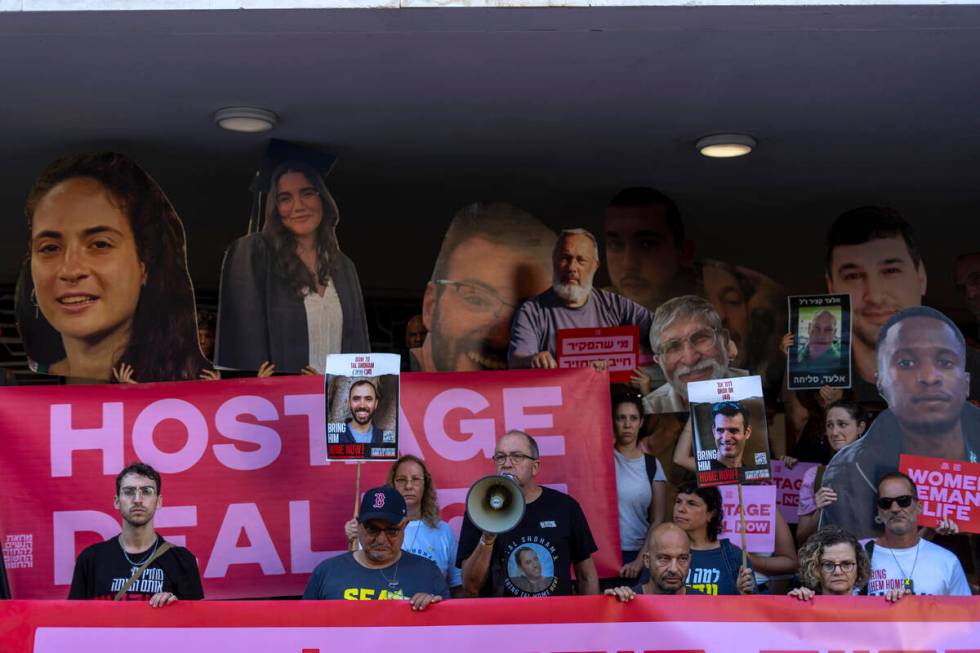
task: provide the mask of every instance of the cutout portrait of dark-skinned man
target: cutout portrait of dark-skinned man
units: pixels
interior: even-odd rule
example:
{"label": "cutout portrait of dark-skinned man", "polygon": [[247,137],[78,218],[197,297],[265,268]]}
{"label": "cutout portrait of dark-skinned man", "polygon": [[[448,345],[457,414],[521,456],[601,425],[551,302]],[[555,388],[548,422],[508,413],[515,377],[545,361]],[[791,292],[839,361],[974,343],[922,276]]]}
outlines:
{"label": "cutout portrait of dark-skinned man", "polygon": [[[362,292],[355,264],[340,249],[336,233],[340,212],[323,179],[334,158],[280,141],[273,141],[262,167],[273,167],[268,176],[265,218],[261,231],[236,239],[225,252],[221,275],[215,361],[219,367],[256,371],[268,361],[279,372],[323,372],[327,354],[367,352],[370,347]],[[315,165],[327,158],[326,170]]]}
{"label": "cutout portrait of dark-skinned man", "polygon": [[824,508],[821,522],[838,525],[861,538],[873,536],[877,478],[898,469],[900,454],[976,462],[980,453],[980,410],[967,401],[971,378],[965,367],[967,348],[963,336],[953,321],[940,312],[928,307],[911,307],[895,313],[881,327],[877,342],[877,388],[889,406],[875,420],[865,436],[844,448],[833,457],[822,479],[821,487],[833,488],[840,500]]}
{"label": "cutout portrait of dark-skinned man", "polygon": [[506,369],[512,317],[520,304],[550,287],[552,249],[556,239],[556,234],[527,212],[507,203],[475,203],[462,208],[454,216],[446,233],[430,280],[425,289],[422,314],[424,325],[429,332],[421,347],[410,350],[413,371],[466,371]]}
{"label": "cutout portrait of dark-skinned man", "polygon": [[[829,293],[851,295],[853,376],[852,388],[857,402],[868,405],[880,404],[882,400],[875,383],[878,361],[876,346],[881,326],[900,310],[920,305],[927,288],[927,272],[913,228],[897,211],[886,207],[864,206],[849,211],[839,216],[829,228],[826,246],[826,282]],[[972,377],[970,398],[980,397],[980,354],[968,348],[964,365]]]}
{"label": "cutout portrait of dark-skinned man", "polygon": [[60,158],[44,169],[30,190],[25,208],[30,234],[28,258],[20,274],[16,296],[17,323],[31,367],[37,372],[99,382],[139,382],[193,380],[211,366],[199,347],[193,288],[187,271],[184,229],[174,209],[156,182],[130,158],[114,152],[94,152]]}

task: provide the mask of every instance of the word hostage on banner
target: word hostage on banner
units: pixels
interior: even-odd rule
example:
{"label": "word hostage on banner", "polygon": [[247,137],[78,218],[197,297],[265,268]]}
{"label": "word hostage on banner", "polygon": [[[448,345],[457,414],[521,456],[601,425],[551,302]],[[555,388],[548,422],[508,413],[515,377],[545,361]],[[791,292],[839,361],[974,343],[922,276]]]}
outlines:
{"label": "word hostage on banner", "polygon": [[[772,553],[775,549],[776,509],[776,487],[771,485],[746,485],[742,487],[745,516],[746,543],[747,553]],[[741,546],[741,532],[738,489],[736,485],[719,486],[722,496],[724,516],[722,530],[718,538],[729,540],[737,546]]]}
{"label": "word hostage on banner", "polygon": [[[356,463],[328,462],[323,378],[314,376],[127,385],[119,384],[0,388],[0,430],[5,436],[0,455],[0,541],[9,555],[8,572],[13,598],[65,598],[77,555],[83,548],[120,532],[120,513],[113,507],[114,477],[129,461],[142,460],[162,473],[161,505],[154,525],[169,542],[186,547],[197,557],[207,599],[301,595],[313,568],[324,559],[347,550],[343,524],[350,518]],[[400,453],[417,455],[427,462],[439,492],[442,519],[458,531],[469,485],[495,470],[492,461],[496,440],[510,429],[526,430],[541,446],[538,482],[567,492],[580,501],[600,550],[595,557],[600,576],[614,576],[620,565],[610,416],[608,374],[591,369],[478,372],[402,374],[398,430]],[[362,488],[384,484],[389,464],[364,465]]]}
{"label": "word hostage on banner", "polygon": [[915,482],[921,507],[918,523],[923,526],[934,527],[943,519],[951,519],[956,522],[961,532],[980,533],[980,464],[903,454],[900,458],[900,470],[905,473]]}
{"label": "word hostage on banner", "polygon": [[639,326],[626,326],[592,328],[558,329],[556,336],[557,362],[560,368],[574,368],[591,366],[595,361],[607,361],[610,374],[610,381],[614,383],[628,383],[634,371],[639,365]]}

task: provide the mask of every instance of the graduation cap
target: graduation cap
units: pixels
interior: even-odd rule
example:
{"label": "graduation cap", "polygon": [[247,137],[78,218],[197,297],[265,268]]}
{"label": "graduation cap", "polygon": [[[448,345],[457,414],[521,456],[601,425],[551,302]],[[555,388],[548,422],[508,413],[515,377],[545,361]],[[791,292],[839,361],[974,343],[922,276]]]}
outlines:
{"label": "graduation cap", "polygon": [[270,139],[255,176],[250,186],[252,192],[268,193],[272,172],[281,164],[290,161],[299,161],[314,167],[324,179],[329,173],[336,162],[337,158],[335,154],[321,151],[310,147],[278,139]]}

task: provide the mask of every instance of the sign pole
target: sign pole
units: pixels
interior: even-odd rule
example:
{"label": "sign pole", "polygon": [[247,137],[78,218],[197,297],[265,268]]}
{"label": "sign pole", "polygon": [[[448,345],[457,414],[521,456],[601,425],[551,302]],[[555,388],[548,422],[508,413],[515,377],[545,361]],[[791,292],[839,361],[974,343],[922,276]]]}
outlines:
{"label": "sign pole", "polygon": [[[361,462],[356,462],[356,480],[355,485],[354,508],[353,516],[356,520],[359,516],[360,493],[361,471]],[[356,537],[350,539],[348,543],[348,549],[352,552],[356,551],[358,547],[358,541]]]}

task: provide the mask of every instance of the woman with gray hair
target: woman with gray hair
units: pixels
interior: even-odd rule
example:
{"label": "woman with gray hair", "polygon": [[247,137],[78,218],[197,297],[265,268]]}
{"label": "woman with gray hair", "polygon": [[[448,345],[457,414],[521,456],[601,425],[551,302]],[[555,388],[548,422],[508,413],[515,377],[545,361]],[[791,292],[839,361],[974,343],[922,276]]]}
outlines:
{"label": "woman with gray hair", "polygon": [[803,586],[790,591],[789,595],[804,601],[812,599],[816,594],[829,595],[852,595],[856,589],[863,588],[870,577],[870,561],[867,553],[852,534],[836,526],[826,526],[815,532],[806,542],[799,552],[800,576]]}

